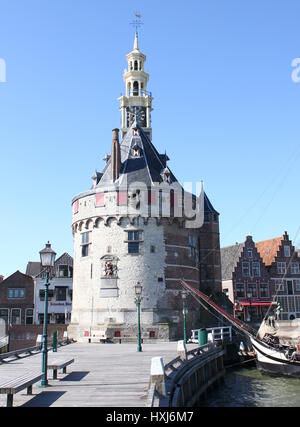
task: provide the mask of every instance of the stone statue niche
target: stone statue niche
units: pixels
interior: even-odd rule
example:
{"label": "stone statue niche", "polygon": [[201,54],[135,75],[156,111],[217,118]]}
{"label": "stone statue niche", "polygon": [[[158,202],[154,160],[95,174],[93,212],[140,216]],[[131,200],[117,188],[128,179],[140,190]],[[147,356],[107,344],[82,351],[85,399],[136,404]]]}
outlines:
{"label": "stone statue niche", "polygon": [[118,270],[117,266],[118,258],[112,255],[107,255],[101,258],[102,266],[101,270],[102,272],[102,278],[117,278],[118,274]]}

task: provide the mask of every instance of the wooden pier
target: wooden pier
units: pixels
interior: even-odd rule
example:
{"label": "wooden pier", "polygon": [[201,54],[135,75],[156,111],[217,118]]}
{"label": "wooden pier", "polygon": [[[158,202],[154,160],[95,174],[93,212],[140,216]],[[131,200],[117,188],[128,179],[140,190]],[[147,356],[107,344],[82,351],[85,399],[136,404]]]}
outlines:
{"label": "wooden pier", "polygon": [[[142,353],[136,352],[136,344],[72,344],[59,348],[55,355],[74,358],[75,362],[71,365],[67,374],[58,373],[58,380],[53,380],[50,370],[48,371],[49,387],[44,389],[40,388],[38,383],[33,386],[32,395],[28,396],[25,392],[17,393],[14,398],[14,406],[37,407],[45,406],[58,407],[90,407],[94,406],[113,407],[141,407],[147,405],[148,390],[150,377],[151,359],[156,356],[163,356],[166,362],[170,361],[177,356],[177,342],[144,344]],[[0,365],[0,378],[8,380],[14,376],[26,371],[41,369],[41,353],[5,363]],[[0,395],[0,406],[6,406],[6,395]],[[190,350],[196,345],[189,345]]]}

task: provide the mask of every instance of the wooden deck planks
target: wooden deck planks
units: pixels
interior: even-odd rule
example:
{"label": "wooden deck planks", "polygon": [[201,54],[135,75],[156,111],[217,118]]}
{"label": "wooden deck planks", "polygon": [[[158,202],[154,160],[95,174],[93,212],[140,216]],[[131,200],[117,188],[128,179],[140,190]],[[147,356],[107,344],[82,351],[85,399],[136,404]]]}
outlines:
{"label": "wooden deck planks", "polygon": [[[33,386],[33,394],[31,398],[22,393],[15,395],[14,406],[67,406],[71,407],[82,406],[124,407],[139,406],[145,406],[149,381],[151,357],[163,356],[165,364],[176,357],[177,342],[169,343],[144,344],[142,353],[137,353],[135,344],[73,344],[59,348],[57,353],[49,353],[49,364],[53,358],[62,359],[74,358],[75,360],[70,373],[58,376],[61,381],[51,381],[50,371],[48,377],[50,387],[42,389],[36,385]],[[9,380],[10,375],[24,372],[24,369],[36,371],[41,368],[41,353],[22,360],[17,360],[8,364],[0,365],[0,380],[5,379]],[[0,406],[6,406],[5,397],[0,395]]]}

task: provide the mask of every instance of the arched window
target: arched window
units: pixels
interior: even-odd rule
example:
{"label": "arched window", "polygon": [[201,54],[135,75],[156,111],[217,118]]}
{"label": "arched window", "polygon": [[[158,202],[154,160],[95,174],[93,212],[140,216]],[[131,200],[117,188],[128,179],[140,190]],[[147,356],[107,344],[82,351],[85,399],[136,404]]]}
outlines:
{"label": "arched window", "polygon": [[130,71],[134,70],[133,69],[133,64],[131,60],[130,62]]}
{"label": "arched window", "polygon": [[136,80],[133,84],[133,96],[138,96],[139,94],[139,85],[137,81]]}
{"label": "arched window", "polygon": [[138,62],[136,59],[134,62],[134,70],[138,70]]}

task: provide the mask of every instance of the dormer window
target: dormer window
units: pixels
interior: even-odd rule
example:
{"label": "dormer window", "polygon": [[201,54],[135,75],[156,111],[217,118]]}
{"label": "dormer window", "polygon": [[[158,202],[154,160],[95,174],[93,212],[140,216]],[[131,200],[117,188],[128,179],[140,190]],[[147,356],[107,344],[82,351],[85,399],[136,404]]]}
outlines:
{"label": "dormer window", "polygon": [[161,175],[164,182],[172,183],[171,182],[171,174],[170,170],[166,167],[162,172]]}
{"label": "dormer window", "polygon": [[132,148],[132,153],[133,157],[140,157],[140,148],[138,144],[135,144]]}

